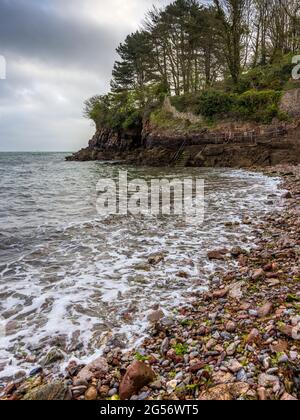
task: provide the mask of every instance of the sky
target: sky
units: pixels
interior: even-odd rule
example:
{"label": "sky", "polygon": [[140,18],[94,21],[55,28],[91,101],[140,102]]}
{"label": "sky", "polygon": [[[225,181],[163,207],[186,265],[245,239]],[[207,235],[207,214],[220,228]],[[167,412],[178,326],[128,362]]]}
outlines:
{"label": "sky", "polygon": [[[96,94],[102,94],[108,92],[113,64],[116,57],[115,49],[126,36],[139,28],[145,14],[153,5],[164,5],[171,2],[167,0],[0,0],[0,147],[0,151],[74,151],[86,146],[94,131],[94,124],[83,117],[83,104],[86,99]],[[6,62],[6,80],[1,79],[3,72],[3,62]]]}

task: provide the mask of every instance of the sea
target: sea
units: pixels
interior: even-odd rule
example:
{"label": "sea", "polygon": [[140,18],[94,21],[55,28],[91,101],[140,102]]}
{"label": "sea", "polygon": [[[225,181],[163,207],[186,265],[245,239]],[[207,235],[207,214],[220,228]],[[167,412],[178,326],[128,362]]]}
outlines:
{"label": "sea", "polygon": [[[204,292],[225,268],[222,262],[209,261],[206,254],[211,250],[241,246],[246,249],[255,245],[252,224],[244,223],[245,219],[260,220],[267,212],[280,205],[282,193],[278,179],[243,170],[198,168],[156,168],[128,166],[118,162],[66,162],[67,153],[0,153],[0,379],[9,378],[21,371],[28,372],[38,365],[49,349],[56,347],[64,353],[66,363],[72,359],[87,361],[99,356],[109,340],[114,340],[124,349],[137,348],[149,331],[148,314],[159,306],[167,317],[178,317],[180,304],[189,304],[192,294]],[[205,188],[204,202],[205,206],[204,219],[199,223],[174,214],[147,216],[143,214],[103,215],[97,207],[99,179],[117,180],[121,171],[127,172],[129,180],[178,179],[203,179]],[[150,264],[151,256],[160,257]]]}

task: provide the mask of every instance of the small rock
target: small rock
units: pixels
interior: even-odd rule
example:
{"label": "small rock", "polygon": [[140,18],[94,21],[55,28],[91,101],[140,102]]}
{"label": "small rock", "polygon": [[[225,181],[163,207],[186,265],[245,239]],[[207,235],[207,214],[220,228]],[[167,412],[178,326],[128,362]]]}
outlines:
{"label": "small rock", "polygon": [[155,311],[154,311],[149,314],[147,318],[148,321],[152,323],[157,323],[162,319],[163,319],[165,315],[163,311],[160,309]]}
{"label": "small rock", "polygon": [[234,382],[234,376],[229,372],[224,372],[221,371],[213,373],[212,378],[213,383],[217,385],[220,384],[226,384]]}
{"label": "small rock", "polygon": [[164,254],[155,254],[157,255],[153,255],[148,258],[148,263],[151,265],[156,265],[160,263],[160,262],[164,260],[165,256]]}
{"label": "small rock", "polygon": [[235,354],[237,346],[235,343],[231,343],[227,348],[226,350],[226,354],[229,356],[233,356]]}
{"label": "small rock", "polygon": [[55,347],[51,348],[53,349],[50,349],[46,356],[42,359],[41,364],[42,367],[45,367],[53,364],[59,361],[64,360],[65,357],[63,352],[59,349]]}
{"label": "small rock", "polygon": [[217,341],[213,339],[211,339],[207,342],[206,347],[206,348],[208,351],[214,348],[217,343]]}
{"label": "small rock", "polygon": [[153,382],[150,386],[152,389],[157,390],[161,389],[162,388],[162,384],[161,380],[156,380],[158,381]]}
{"label": "small rock", "polygon": [[161,354],[164,355],[167,353],[170,347],[170,342],[168,338],[166,337],[163,341],[161,345],[160,350]]}
{"label": "small rock", "polygon": [[259,400],[262,401],[266,401],[267,399],[267,395],[266,388],[262,387],[259,387],[257,391]]}
{"label": "small rock", "polygon": [[282,198],[287,199],[292,199],[293,197],[291,193],[292,192],[287,192],[283,194]]}
{"label": "small rock", "polygon": [[175,380],[172,380],[168,382],[167,381],[166,387],[167,385],[167,390],[168,394],[171,394],[176,388],[178,384],[178,381],[174,379]]}
{"label": "small rock", "polygon": [[236,323],[232,321],[230,321],[226,324],[225,328],[227,332],[234,332],[236,329]]}
{"label": "small rock", "polygon": [[252,277],[252,280],[256,281],[260,280],[264,280],[265,278],[265,273],[263,269],[256,269],[258,270],[254,270],[251,277]]}
{"label": "small rock", "polygon": [[278,377],[273,375],[270,375],[263,373],[259,375],[258,379],[258,383],[260,387],[267,388],[272,387],[274,392],[278,392],[280,389],[280,382]]}
{"label": "small rock", "polygon": [[108,397],[113,397],[113,396],[118,394],[118,390],[116,388],[112,388],[114,389],[109,390],[108,395]]}
{"label": "small rock", "polygon": [[284,394],[281,399],[281,401],[298,401],[297,398],[294,397],[287,393],[284,393]]}
{"label": "small rock", "polygon": [[135,361],[129,366],[123,379],[120,386],[120,398],[123,400],[129,399],[133,395],[138,393],[140,389],[152,382],[155,378],[155,374],[150,367],[143,362],[139,361]]}
{"label": "small rock", "polygon": [[298,358],[299,357],[297,352],[295,351],[290,351],[290,355],[291,361],[296,361]]}
{"label": "small rock", "polygon": [[199,400],[206,401],[228,401],[233,400],[232,395],[231,395],[229,386],[226,384],[220,384],[203,392],[200,396]]}
{"label": "small rock", "polygon": [[34,368],[34,369],[30,371],[29,376],[32,377],[36,376],[42,373],[43,372],[43,368],[41,367],[38,367]]}
{"label": "small rock", "polygon": [[208,252],[207,257],[208,255],[209,260],[224,260],[226,255],[227,253],[228,255],[228,250],[226,249],[219,249],[221,250],[216,250]]}
{"label": "small rock", "polygon": [[92,386],[90,387],[89,387],[85,393],[85,399],[89,401],[93,401],[97,399],[98,393],[96,388]]}
{"label": "small rock", "polygon": [[245,252],[241,247],[237,246],[238,247],[234,247],[231,251],[231,255],[235,258],[238,258],[241,254],[245,254]]}
{"label": "small rock", "polygon": [[257,329],[253,329],[250,333],[246,339],[246,343],[248,344],[252,344],[257,343],[260,339],[260,334],[258,330]]}
{"label": "small rock", "polygon": [[223,298],[227,295],[229,290],[227,289],[221,289],[213,292],[213,297],[218,299],[222,299]]}
{"label": "small rock", "polygon": [[279,331],[283,334],[290,338],[297,339],[299,339],[299,329],[290,325],[282,325],[279,327]]}
{"label": "small rock", "polygon": [[289,359],[287,355],[285,354],[284,354],[280,356],[278,360],[278,363],[283,364],[289,362]]}
{"label": "small rock", "polygon": [[100,357],[83,368],[78,374],[76,378],[76,383],[79,383],[83,381],[85,382],[89,382],[93,377],[99,379],[108,372],[108,366],[107,362],[104,358]]}
{"label": "small rock", "polygon": [[236,382],[238,383],[233,383],[230,387],[230,392],[233,397],[235,400],[246,395],[248,392],[250,387],[249,384],[248,384],[244,382]]}
{"label": "small rock", "polygon": [[238,281],[240,282],[233,283],[229,288],[229,296],[233,299],[239,300],[243,297],[243,293],[242,288],[245,284],[245,282],[243,281]]}
{"label": "small rock", "polygon": [[76,398],[84,394],[87,390],[87,386],[81,385],[83,386],[76,386],[72,388],[72,393],[75,398]]}
{"label": "small rock", "polygon": [[243,369],[242,369],[237,373],[236,378],[238,382],[247,382],[247,375],[245,370]]}
{"label": "small rock", "polygon": [[228,364],[228,368],[232,373],[236,373],[240,371],[242,369],[242,365],[235,359],[231,359],[233,360],[230,360]]}
{"label": "small rock", "polygon": [[107,385],[103,385],[98,388],[98,389],[100,396],[104,397],[108,396],[109,388]]}
{"label": "small rock", "polygon": [[262,307],[257,310],[258,317],[260,318],[264,318],[268,316],[272,311],[273,307],[273,304],[270,302],[266,302]]}
{"label": "small rock", "polygon": [[270,346],[270,348],[273,353],[282,353],[287,351],[288,349],[288,342],[283,340],[280,340],[276,343],[272,343]]}

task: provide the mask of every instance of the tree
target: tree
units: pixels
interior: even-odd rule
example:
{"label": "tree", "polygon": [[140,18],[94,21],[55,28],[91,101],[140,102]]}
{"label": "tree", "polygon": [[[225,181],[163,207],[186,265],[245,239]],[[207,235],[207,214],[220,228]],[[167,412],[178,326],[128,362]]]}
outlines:
{"label": "tree", "polygon": [[152,48],[149,36],[146,31],[138,31],[126,37],[126,41],[117,48],[117,52],[122,60],[115,62],[113,72],[113,79],[111,83],[112,89],[116,92],[138,89],[143,89],[147,83],[152,79],[151,60]]}
{"label": "tree", "polygon": [[221,30],[220,35],[223,40],[224,50],[224,54],[227,62],[228,68],[234,84],[238,83],[241,72],[242,64],[241,66],[242,58],[242,54],[244,47],[242,40],[246,30],[244,16],[245,18],[246,0],[214,0],[214,3],[217,9],[217,17],[221,24]]}

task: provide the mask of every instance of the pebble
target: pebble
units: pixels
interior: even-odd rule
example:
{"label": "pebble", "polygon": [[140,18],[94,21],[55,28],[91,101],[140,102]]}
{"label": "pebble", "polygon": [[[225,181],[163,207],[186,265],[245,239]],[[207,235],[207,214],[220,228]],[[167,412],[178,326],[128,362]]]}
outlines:
{"label": "pebble", "polygon": [[227,332],[234,332],[236,329],[236,323],[232,321],[230,321],[226,324],[225,328]]}
{"label": "pebble", "polygon": [[112,388],[114,389],[109,390],[108,395],[107,393],[108,397],[111,397],[118,394],[118,390],[116,388]]}
{"label": "pebble", "polygon": [[170,342],[168,338],[165,338],[162,343],[160,349],[161,354],[165,355],[169,349],[170,347]]}
{"label": "pebble", "polygon": [[282,364],[287,363],[289,360],[288,356],[285,354],[284,354],[280,356],[278,360],[279,363]]}
{"label": "pebble", "polygon": [[248,377],[245,370],[243,369],[242,369],[237,373],[236,378],[238,382],[247,382]]}
{"label": "pebble", "polygon": [[291,361],[296,361],[298,358],[298,353],[295,351],[290,351],[290,355]]}
{"label": "pebble", "polygon": [[34,369],[30,371],[29,376],[32,377],[36,376],[42,373],[43,372],[43,368],[41,367],[38,367],[34,368]]}
{"label": "pebble", "polygon": [[84,394],[85,394],[86,390],[87,390],[87,386],[76,386],[72,388],[72,393],[75,398],[80,396]]}
{"label": "pebble", "polygon": [[229,356],[233,356],[235,354],[236,350],[237,347],[235,343],[231,343],[233,344],[230,344],[226,350],[227,355]]}
{"label": "pebble", "polygon": [[88,400],[96,400],[98,395],[97,389],[94,387],[90,387],[85,393],[85,399]]}
{"label": "pebble", "polygon": [[228,364],[228,368],[232,373],[236,373],[240,371],[242,369],[242,365],[237,361],[239,360],[233,359],[231,360],[230,360]]}

